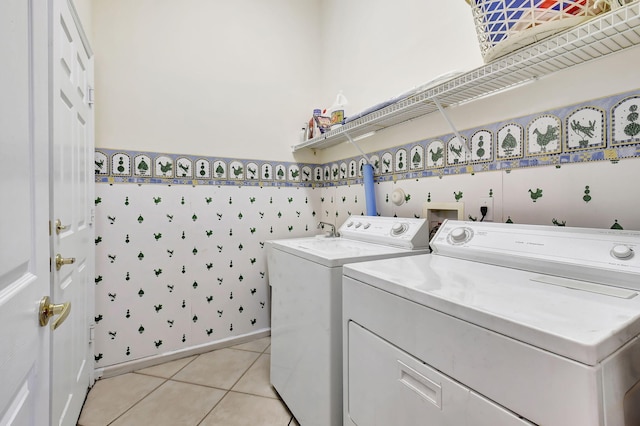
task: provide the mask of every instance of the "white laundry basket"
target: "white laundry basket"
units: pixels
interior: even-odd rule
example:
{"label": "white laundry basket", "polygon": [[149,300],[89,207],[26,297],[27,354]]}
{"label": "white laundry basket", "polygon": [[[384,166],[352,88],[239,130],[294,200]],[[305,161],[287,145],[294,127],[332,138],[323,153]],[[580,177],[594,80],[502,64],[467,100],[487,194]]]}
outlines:
{"label": "white laundry basket", "polygon": [[609,0],[466,0],[471,6],[481,51],[483,58],[487,62],[569,27],[576,25],[594,16],[599,13],[609,9]]}

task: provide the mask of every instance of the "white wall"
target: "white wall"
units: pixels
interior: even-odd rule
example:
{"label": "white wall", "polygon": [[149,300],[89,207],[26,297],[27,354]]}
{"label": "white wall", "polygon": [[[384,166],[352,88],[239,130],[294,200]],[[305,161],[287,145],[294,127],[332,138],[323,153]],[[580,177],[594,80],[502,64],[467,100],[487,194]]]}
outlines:
{"label": "white wall", "polygon": [[320,100],[327,108],[332,104],[338,91],[342,89],[350,104],[349,112],[355,113],[431,80],[436,76],[455,70],[467,71],[481,65],[482,61],[470,8],[464,0],[346,0],[323,0],[323,45],[322,78],[324,91]]}
{"label": "white wall", "polygon": [[[348,116],[452,70],[468,71],[483,64],[469,7],[465,1],[411,0],[347,0],[279,0],[266,3],[258,0],[227,2],[200,0],[173,1],[169,0],[75,0],[79,12],[91,11],[92,44],[96,53],[96,147],[266,160],[314,162],[323,163],[354,155],[357,151],[347,144],[316,152],[305,150],[292,155],[289,147],[297,143],[299,130],[314,107],[326,108],[332,104],[339,89],[349,98]],[[549,77],[531,85],[449,111],[458,129],[462,129],[638,88],[630,63],[637,62],[637,48]],[[389,130],[361,142],[367,152],[450,133],[450,129],[437,113]]]}
{"label": "white wall", "polygon": [[312,109],[319,92],[319,51],[316,42],[319,38],[319,1],[275,0],[267,2],[259,0],[239,0],[231,2],[203,0],[94,0],[93,7],[94,49],[96,53],[96,146],[176,153],[188,153],[242,158],[287,160],[292,158],[290,146],[297,142],[298,132]]}
{"label": "white wall", "polygon": [[[167,0],[75,0],[80,13],[91,12],[92,43],[96,56],[96,147],[287,161],[293,159],[289,147],[298,142],[298,131],[314,108],[328,108],[332,103],[341,88],[350,101],[348,112],[356,112],[452,70],[468,70],[482,64],[470,11],[465,1],[409,0],[386,1],[282,0],[267,2],[248,0],[232,2],[189,0],[178,2]],[[317,162],[323,153],[296,152],[295,160]]]}

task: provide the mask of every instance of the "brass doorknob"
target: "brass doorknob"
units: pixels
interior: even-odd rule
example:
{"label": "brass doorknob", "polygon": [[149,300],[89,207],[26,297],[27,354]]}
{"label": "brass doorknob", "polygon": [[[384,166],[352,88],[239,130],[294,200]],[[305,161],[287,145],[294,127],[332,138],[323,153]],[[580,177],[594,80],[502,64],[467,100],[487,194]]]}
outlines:
{"label": "brass doorknob", "polygon": [[55,258],[56,270],[60,270],[63,265],[67,265],[75,263],[76,258],[64,258],[59,254],[57,254]]}
{"label": "brass doorknob", "polygon": [[60,219],[56,219],[55,224],[56,234],[60,234],[61,231],[67,229],[67,226],[63,225],[62,224]]}
{"label": "brass doorknob", "polygon": [[48,323],[50,318],[56,315],[60,315],[54,322],[52,327],[55,331],[66,319],[70,313],[71,303],[67,302],[63,304],[51,304],[49,296],[44,296],[41,300],[39,306],[39,322],[40,326],[46,326]]}

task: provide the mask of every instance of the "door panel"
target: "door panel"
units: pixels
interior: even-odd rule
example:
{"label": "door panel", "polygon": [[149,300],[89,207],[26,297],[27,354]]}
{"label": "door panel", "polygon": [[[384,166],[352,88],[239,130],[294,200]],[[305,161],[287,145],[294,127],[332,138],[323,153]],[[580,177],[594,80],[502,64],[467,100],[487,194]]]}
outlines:
{"label": "door panel", "polygon": [[2,61],[2,76],[0,84],[0,158],[4,158],[0,192],[3,207],[0,211],[0,379],[0,424],[41,425],[49,423],[49,329],[38,324],[38,306],[40,298],[49,294],[49,271],[48,218],[49,196],[48,171],[48,100],[47,9],[46,2],[31,0],[2,0],[0,4],[0,57]]}
{"label": "door panel", "polygon": [[51,218],[54,223],[58,219],[64,228],[52,234],[51,245],[52,256],[59,254],[64,258],[73,258],[75,262],[52,270],[52,298],[56,303],[71,302],[70,317],[52,334],[52,422],[57,425],[74,425],[78,418],[91,378],[93,363],[90,353],[89,330],[93,312],[93,229],[91,221],[91,203],[93,195],[93,168],[89,166],[94,151],[93,142],[93,111],[88,102],[87,85],[92,83],[93,64],[82,43],[79,30],[66,0],[55,0],[52,21],[52,112],[53,120]]}

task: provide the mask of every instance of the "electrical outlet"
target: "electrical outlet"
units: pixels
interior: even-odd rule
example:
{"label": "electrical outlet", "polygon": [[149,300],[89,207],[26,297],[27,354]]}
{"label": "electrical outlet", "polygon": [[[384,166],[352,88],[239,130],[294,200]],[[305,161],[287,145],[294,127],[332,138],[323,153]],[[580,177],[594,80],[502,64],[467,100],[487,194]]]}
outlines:
{"label": "electrical outlet", "polygon": [[[480,207],[486,206],[487,208],[487,213],[484,219],[484,221],[486,221],[493,222],[494,214],[494,209],[493,198],[491,197],[481,197],[479,201],[480,201]],[[479,218],[483,216],[481,214],[479,211],[480,215]]]}

